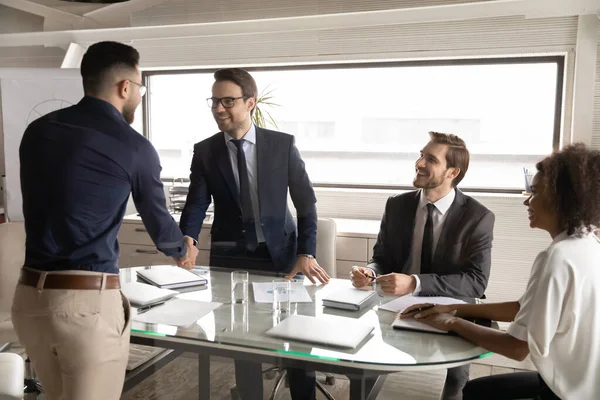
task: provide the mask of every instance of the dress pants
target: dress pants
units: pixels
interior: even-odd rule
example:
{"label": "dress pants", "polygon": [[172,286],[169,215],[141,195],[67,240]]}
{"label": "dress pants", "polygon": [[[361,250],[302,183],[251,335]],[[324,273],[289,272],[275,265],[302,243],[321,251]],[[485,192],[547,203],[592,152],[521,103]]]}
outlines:
{"label": "dress pants", "polygon": [[[211,243],[210,265],[227,268],[255,271],[266,271],[271,272],[275,271],[266,243],[262,243],[253,251],[248,251],[243,245],[226,242]],[[237,390],[243,400],[254,400],[263,398],[263,388],[262,365],[253,361],[235,360],[235,371]],[[287,372],[292,400],[311,400],[315,398],[316,392],[316,382],[314,372],[308,372],[301,369],[288,368]]]}
{"label": "dress pants", "polygon": [[479,378],[468,382],[463,391],[463,400],[477,400],[481,399],[490,400],[515,400],[519,399],[552,400],[561,400],[548,387],[541,377],[537,372],[523,372],[519,373],[512,373]]}
{"label": "dress pants", "polygon": [[[119,289],[84,290],[41,289],[20,284],[16,288],[12,309],[12,321],[20,342],[24,347],[43,387],[47,400],[118,400],[122,392],[129,352],[130,327],[130,305]],[[81,271],[61,271],[50,274],[87,275],[103,275],[100,273]]]}

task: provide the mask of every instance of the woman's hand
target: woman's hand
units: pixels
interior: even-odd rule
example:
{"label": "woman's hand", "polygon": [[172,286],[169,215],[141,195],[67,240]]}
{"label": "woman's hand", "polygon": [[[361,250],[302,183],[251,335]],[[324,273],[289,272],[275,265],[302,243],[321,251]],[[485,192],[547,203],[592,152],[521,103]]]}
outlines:
{"label": "woman's hand", "polygon": [[429,303],[423,303],[410,306],[401,312],[400,317],[402,319],[412,318],[419,319],[427,318],[427,317],[438,314],[448,314],[452,316],[456,316],[457,309],[458,304],[448,305],[437,305]]}

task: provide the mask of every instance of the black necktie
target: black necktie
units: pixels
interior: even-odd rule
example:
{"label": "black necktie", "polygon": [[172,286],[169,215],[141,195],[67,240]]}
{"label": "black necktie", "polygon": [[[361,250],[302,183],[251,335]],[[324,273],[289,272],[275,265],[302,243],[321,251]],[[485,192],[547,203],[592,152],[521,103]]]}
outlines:
{"label": "black necktie", "polygon": [[237,160],[239,180],[239,189],[241,206],[242,210],[243,230],[246,243],[246,248],[250,251],[254,251],[258,246],[251,196],[250,191],[250,186],[245,155],[243,148],[243,144],[244,140],[236,140],[234,139],[230,141],[237,147]]}
{"label": "black necktie", "polygon": [[421,253],[421,273],[430,273],[431,269],[433,248],[433,214],[435,207],[432,203],[428,203],[427,206],[428,213],[427,215],[427,219],[424,230]]}

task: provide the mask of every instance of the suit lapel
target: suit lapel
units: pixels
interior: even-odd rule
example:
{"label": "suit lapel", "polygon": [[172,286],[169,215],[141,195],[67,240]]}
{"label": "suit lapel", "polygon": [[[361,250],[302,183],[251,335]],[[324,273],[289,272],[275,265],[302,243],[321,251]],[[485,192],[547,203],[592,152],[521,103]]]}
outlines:
{"label": "suit lapel", "polygon": [[454,236],[453,234],[464,214],[465,210],[465,197],[460,190],[456,189],[456,195],[454,201],[448,210],[448,214],[442,228],[436,248],[432,265],[440,263],[445,254],[449,239]]}
{"label": "suit lapel", "polygon": [[259,209],[260,215],[267,215],[262,209],[264,202],[266,190],[266,186],[269,180],[268,177],[269,175],[268,160],[272,159],[269,157],[271,144],[263,129],[256,127],[256,150],[258,197]]}
{"label": "suit lapel", "polygon": [[216,137],[214,145],[214,154],[216,162],[223,177],[225,182],[237,204],[241,208],[240,197],[233,173],[232,166],[229,154],[229,151],[225,142],[224,133]]}
{"label": "suit lapel", "polygon": [[402,238],[401,242],[403,245],[403,254],[405,254],[404,261],[402,265],[402,272],[405,273],[410,269],[412,261],[412,244],[414,233],[414,229],[417,209],[420,197],[420,191],[418,190],[413,194],[415,195],[409,197],[405,205],[406,214],[403,220],[407,221],[403,226]]}

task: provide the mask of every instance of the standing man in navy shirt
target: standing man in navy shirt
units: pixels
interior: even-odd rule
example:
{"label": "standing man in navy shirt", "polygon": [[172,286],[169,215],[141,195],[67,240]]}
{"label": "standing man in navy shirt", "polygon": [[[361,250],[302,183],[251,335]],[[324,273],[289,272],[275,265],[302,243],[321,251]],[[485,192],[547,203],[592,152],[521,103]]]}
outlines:
{"label": "standing man in navy shirt", "polygon": [[102,42],[90,46],[83,58],[81,68],[85,97],[75,106],[51,113],[31,123],[25,132],[20,147],[20,168],[26,236],[26,257],[13,303],[12,318],[18,337],[31,359],[48,399],[85,400],[118,400],[123,386],[129,346],[129,304],[120,292],[118,262],[119,248],[117,237],[130,192],[147,230],[159,250],[175,259],[179,267],[192,268],[198,252],[191,240],[185,239],[167,209],[160,174],[161,168],[157,154],[150,142],[129,126],[146,90],[141,81],[138,52],[130,46],[113,42]]}

